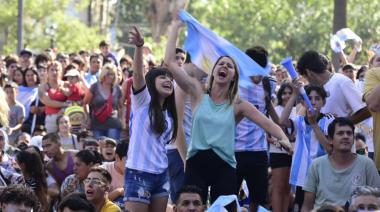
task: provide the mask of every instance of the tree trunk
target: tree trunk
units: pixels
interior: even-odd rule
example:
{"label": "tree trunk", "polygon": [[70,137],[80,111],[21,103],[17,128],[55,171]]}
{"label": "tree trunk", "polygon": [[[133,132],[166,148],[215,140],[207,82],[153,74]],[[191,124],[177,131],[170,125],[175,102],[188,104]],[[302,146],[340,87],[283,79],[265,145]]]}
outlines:
{"label": "tree trunk", "polygon": [[[346,14],[347,8],[347,0],[334,0],[334,8],[333,27],[333,34],[334,34],[339,30],[347,27],[347,12]],[[340,66],[339,55],[333,52],[332,63],[335,70],[337,72]]]}
{"label": "tree trunk", "polygon": [[89,3],[87,10],[87,24],[90,28],[92,25],[92,20],[93,22],[92,17],[93,13],[92,12],[92,6],[93,2],[94,1],[90,0]]}
{"label": "tree trunk", "polygon": [[189,0],[151,0],[150,3],[150,7],[148,13],[148,18],[150,21],[152,29],[152,35],[153,39],[156,43],[160,41],[160,37],[165,34],[169,25],[171,21],[171,18],[174,13],[180,9],[186,8],[187,4],[188,4]]}

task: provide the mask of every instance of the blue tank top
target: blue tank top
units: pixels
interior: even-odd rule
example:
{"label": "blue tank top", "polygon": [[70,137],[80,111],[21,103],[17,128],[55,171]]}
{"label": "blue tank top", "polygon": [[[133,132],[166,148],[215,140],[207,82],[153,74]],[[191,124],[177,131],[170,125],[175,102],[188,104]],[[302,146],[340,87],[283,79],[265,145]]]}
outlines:
{"label": "blue tank top", "polygon": [[192,123],[191,140],[188,153],[188,158],[190,158],[196,154],[199,150],[212,150],[223,160],[236,169],[236,161],[234,152],[235,132],[235,118],[234,107],[227,102],[221,104],[217,104],[210,98],[208,94],[204,94],[200,103],[194,111],[193,116]]}

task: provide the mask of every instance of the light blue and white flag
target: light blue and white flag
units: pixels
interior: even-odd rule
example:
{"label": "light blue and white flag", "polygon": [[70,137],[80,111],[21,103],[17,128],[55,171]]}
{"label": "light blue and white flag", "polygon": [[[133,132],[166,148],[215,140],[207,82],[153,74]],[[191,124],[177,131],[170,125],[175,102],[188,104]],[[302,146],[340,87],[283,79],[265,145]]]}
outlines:
{"label": "light blue and white flag", "polygon": [[17,101],[24,105],[25,109],[25,120],[28,118],[30,110],[31,104],[36,98],[38,94],[38,88],[36,87],[31,87],[19,86],[18,89],[18,94],[16,98]]}
{"label": "light blue and white flag", "polygon": [[[362,42],[362,39],[350,29],[348,28],[344,28],[340,30],[336,32],[337,33],[333,35],[330,40],[330,45],[333,50],[335,53],[339,53],[343,51],[346,46],[346,45],[345,41],[349,40],[353,40],[356,43]],[[359,52],[361,51],[361,48],[356,50]]]}
{"label": "light blue and white flag", "polygon": [[191,59],[194,64],[207,73],[211,74],[212,69],[217,59],[221,56],[229,56],[233,58],[238,65],[240,77],[239,80],[239,85],[245,87],[251,84],[250,76],[264,75],[268,75],[269,70],[263,68],[242,51],[229,42],[201,24],[193,17],[182,9],[179,14],[180,19],[187,24],[187,36],[184,45],[184,49],[191,55]]}

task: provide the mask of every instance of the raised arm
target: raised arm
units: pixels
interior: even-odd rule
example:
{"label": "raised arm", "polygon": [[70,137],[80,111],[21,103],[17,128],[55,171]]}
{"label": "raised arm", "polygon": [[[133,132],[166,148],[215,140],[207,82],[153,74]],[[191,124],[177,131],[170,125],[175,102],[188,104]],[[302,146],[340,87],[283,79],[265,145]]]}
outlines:
{"label": "raised arm", "polygon": [[269,115],[273,121],[277,124],[279,124],[279,117],[275,109],[272,101],[269,101],[268,104],[268,109],[267,107]]}
{"label": "raised arm", "polygon": [[362,48],[362,43],[361,41],[356,43],[355,44],[355,45],[347,59],[347,60],[349,63],[353,63],[355,59],[358,52],[358,50]]}
{"label": "raised arm", "polygon": [[279,140],[279,142],[283,147],[285,149],[289,152],[291,153],[292,151],[292,147],[289,141],[289,140],[281,128],[277,125],[271,120],[269,119],[252,105],[248,102],[244,100],[238,100],[235,106],[240,117],[236,120],[239,121],[244,117],[248,118],[251,121],[255,123],[265,130],[267,132]]}
{"label": "raised arm", "polygon": [[173,75],[176,82],[182,89],[185,92],[190,95],[191,99],[196,101],[199,100],[203,93],[202,89],[195,79],[191,77],[184,71],[182,67],[179,67],[175,59],[175,54],[176,42],[178,37],[179,31],[183,23],[177,19],[172,22],[170,28],[169,33],[164,62],[165,64]]}
{"label": "raised arm", "polygon": [[184,115],[185,105],[185,98],[186,94],[178,85],[175,89],[175,98],[178,120],[178,127],[177,136],[175,142],[176,145],[180,155],[184,163],[185,163],[187,154],[187,149],[185,133],[183,126]]}
{"label": "raised arm", "polygon": [[294,106],[296,102],[297,98],[299,94],[299,90],[303,85],[301,81],[297,78],[298,79],[294,79],[292,83],[293,90],[291,98],[288,101],[285,107],[280,116],[279,123],[281,126],[290,127],[291,127],[291,123],[290,122],[289,117]]}
{"label": "raised arm", "polygon": [[317,117],[319,116],[319,112],[318,114],[313,114],[310,110],[309,108],[306,112],[307,118],[319,142],[323,147],[328,154],[329,154],[332,152],[332,148],[326,136],[320,128],[318,124]]}
{"label": "raised arm", "polygon": [[341,65],[340,63],[341,67],[342,67],[348,63],[347,57],[346,56],[344,52],[345,51],[342,51],[338,53],[339,58],[341,61]]}
{"label": "raised arm", "polygon": [[136,26],[133,26],[131,31],[129,33],[129,41],[130,43],[135,45],[136,46],[134,54],[133,65],[132,64],[133,72],[133,87],[135,90],[139,90],[145,86],[145,80],[143,70],[143,55],[142,48],[144,44],[144,39],[140,32],[137,28]]}

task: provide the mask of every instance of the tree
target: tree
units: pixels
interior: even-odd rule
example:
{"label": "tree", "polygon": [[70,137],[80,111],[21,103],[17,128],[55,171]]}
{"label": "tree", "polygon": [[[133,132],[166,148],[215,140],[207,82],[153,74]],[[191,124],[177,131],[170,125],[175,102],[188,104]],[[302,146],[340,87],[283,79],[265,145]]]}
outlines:
{"label": "tree", "polygon": [[[88,49],[96,48],[98,43],[105,35],[100,35],[96,28],[87,27],[78,17],[66,14],[71,13],[78,13],[86,8],[89,2],[88,0],[79,1],[63,0],[48,1],[44,0],[34,0],[32,1],[24,1],[24,22],[23,26],[24,30],[24,43],[27,48],[41,51],[42,50],[50,47],[50,41],[51,37],[45,33],[45,29],[54,24],[57,26],[55,38],[57,47],[59,51],[63,51],[67,52],[72,51],[76,51],[83,48]],[[15,53],[17,45],[17,1],[0,1],[0,32],[3,32],[0,39],[1,52],[5,54]]]}
{"label": "tree", "polygon": [[[335,33],[341,29],[347,27],[347,12],[346,14],[347,8],[347,1],[345,0],[335,0],[334,3],[334,7],[333,26],[333,33]],[[339,55],[337,53],[333,53],[332,62],[333,66],[336,71],[339,67],[340,63],[339,59]]]}
{"label": "tree", "polygon": [[[205,0],[192,0],[189,6],[189,12],[203,24],[233,43],[243,50],[254,45],[260,45],[265,47],[269,50],[272,62],[277,63],[286,56],[291,55],[296,58],[301,55],[304,51],[312,49],[331,56],[332,52],[329,42],[332,32],[333,24],[334,6],[331,1],[306,1],[290,0],[286,1],[276,0],[238,0],[240,1],[226,0],[211,1]],[[369,0],[350,0],[347,4],[347,26],[359,35],[363,40],[363,48],[364,50],[372,44],[380,32],[380,4],[374,4]],[[355,62],[359,64],[367,62],[367,54],[361,53]],[[337,21],[346,22],[340,18],[343,16],[337,16]],[[347,54],[351,49],[351,46],[346,49]],[[338,7],[343,5],[338,4]]]}

